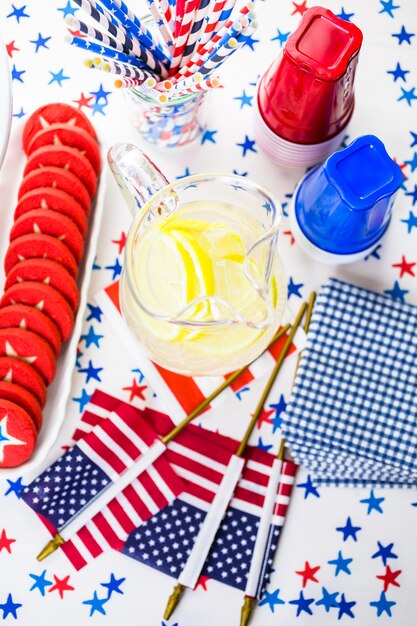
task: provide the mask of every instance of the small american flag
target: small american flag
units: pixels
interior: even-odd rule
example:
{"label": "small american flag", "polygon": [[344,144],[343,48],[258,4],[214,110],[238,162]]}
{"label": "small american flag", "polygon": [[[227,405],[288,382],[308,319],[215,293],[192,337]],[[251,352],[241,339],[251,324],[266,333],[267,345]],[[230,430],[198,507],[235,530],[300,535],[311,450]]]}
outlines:
{"label": "small american flag", "polygon": [[[154,363],[149,359],[139,341],[135,340],[121,316],[119,301],[119,282],[116,281],[100,292],[94,297],[109,323],[118,336],[132,354],[151,387],[156,392],[164,407],[176,422],[182,419],[223,383],[227,376],[193,377],[184,376],[167,370]],[[278,356],[281,352],[286,339],[285,335],[279,339],[256,360],[226,389],[212,402],[213,407],[226,400],[238,402],[234,394],[255,379],[261,378],[270,374]],[[288,354],[296,354],[303,348],[305,341],[305,334],[302,329],[298,329],[293,343]]]}
{"label": "small american flag", "polygon": [[[91,400],[91,405],[97,413],[88,410],[84,416],[89,431],[82,434],[77,431],[77,443],[28,486],[21,494],[22,499],[37,512],[52,534],[65,528],[70,522],[83,513],[94,500],[149,448],[158,436],[144,419],[143,412],[112,398],[110,411],[102,401],[105,394],[95,393]],[[81,569],[90,559],[97,557],[105,548],[121,546],[131,531],[170,503],[183,489],[184,485],[170,466],[166,458],[160,457],[77,532],[62,548],[76,569]]]}

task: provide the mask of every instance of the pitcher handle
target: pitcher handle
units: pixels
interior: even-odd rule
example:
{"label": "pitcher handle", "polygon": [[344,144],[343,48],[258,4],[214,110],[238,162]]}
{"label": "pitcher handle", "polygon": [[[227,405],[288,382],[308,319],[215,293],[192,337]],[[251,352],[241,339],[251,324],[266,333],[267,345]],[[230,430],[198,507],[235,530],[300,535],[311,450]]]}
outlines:
{"label": "pitcher handle", "polygon": [[138,212],[149,199],[169,183],[167,179],[154,163],[149,158],[142,150],[132,144],[123,144],[119,143],[111,147],[107,156],[109,166],[123,195],[131,213],[134,217]]}

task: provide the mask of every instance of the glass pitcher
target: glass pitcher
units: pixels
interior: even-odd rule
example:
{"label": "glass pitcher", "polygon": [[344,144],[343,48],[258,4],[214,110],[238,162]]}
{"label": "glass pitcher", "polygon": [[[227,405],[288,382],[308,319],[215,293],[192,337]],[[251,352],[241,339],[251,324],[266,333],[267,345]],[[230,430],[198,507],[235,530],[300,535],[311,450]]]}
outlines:
{"label": "glass pitcher", "polygon": [[170,183],[142,151],[131,144],[117,144],[110,149],[108,159],[110,167],[134,217],[126,243],[124,266],[120,281],[120,303],[123,316],[154,362],[170,370],[187,375],[213,375],[226,374],[251,362],[267,348],[281,322],[286,303],[287,285],[277,246],[278,228],[283,212],[266,190],[242,177],[210,173],[191,176]]}

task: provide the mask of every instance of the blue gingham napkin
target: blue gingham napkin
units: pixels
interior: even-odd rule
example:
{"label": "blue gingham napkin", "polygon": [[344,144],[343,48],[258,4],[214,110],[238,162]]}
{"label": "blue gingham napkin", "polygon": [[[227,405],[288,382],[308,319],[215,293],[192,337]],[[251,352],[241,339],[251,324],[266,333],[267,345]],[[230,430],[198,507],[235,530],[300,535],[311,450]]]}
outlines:
{"label": "blue gingham napkin", "polygon": [[417,485],[417,308],[397,302],[379,294],[333,279],[319,289],[311,321],[306,346],[303,351],[292,393],[284,418],[283,429],[296,461],[311,470],[317,483],[332,485],[385,486],[413,487]]}

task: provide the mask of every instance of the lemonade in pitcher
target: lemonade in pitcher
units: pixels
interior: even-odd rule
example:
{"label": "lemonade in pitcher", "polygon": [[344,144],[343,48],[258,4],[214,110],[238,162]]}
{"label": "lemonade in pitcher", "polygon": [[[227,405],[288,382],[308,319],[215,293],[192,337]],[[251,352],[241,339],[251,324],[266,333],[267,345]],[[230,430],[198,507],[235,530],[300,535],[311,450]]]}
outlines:
{"label": "lemonade in pitcher", "polygon": [[277,250],[278,225],[280,214],[266,191],[243,178],[209,174],[182,179],[154,193],[149,180],[143,186],[144,170],[142,163],[139,188],[137,177],[133,186],[141,198],[135,205],[142,204],[145,186],[149,197],[140,211],[129,233],[121,282],[120,297],[122,313],[130,328],[140,340],[153,360],[164,367],[183,374],[196,375],[226,374],[254,360],[270,343],[281,321],[286,300],[286,283]]}

